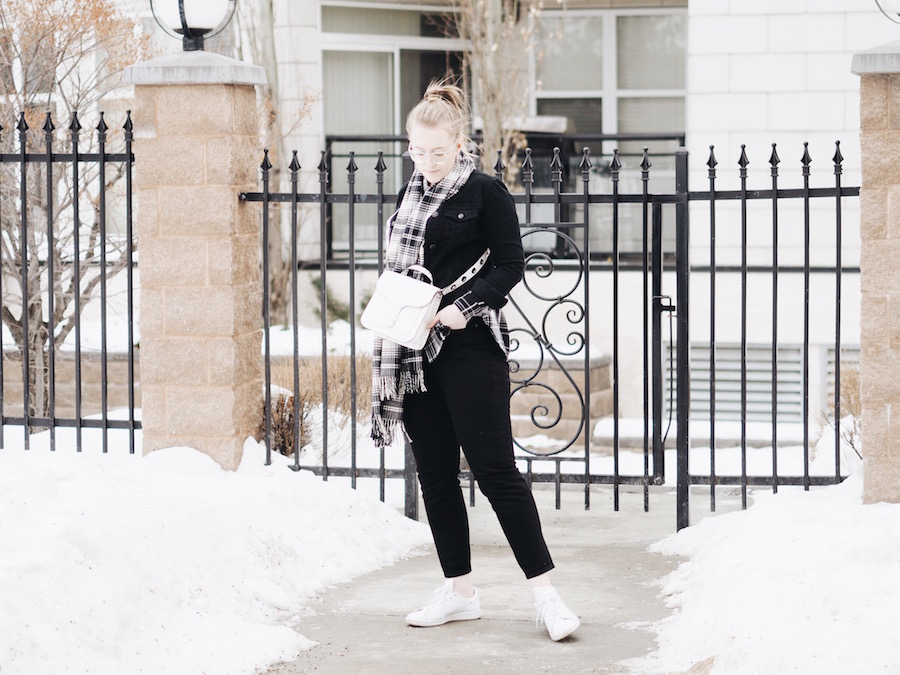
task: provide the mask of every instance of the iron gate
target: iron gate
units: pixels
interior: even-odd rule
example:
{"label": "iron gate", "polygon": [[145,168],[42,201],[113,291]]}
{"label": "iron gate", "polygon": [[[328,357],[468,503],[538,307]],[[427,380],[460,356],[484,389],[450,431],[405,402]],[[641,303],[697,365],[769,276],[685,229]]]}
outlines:
{"label": "iron gate", "polygon": [[[511,401],[517,457],[529,483],[553,483],[559,509],[562,486],[579,486],[589,509],[592,486],[609,486],[618,510],[622,485],[638,489],[648,510],[653,487],[666,484],[667,435],[674,421],[678,528],[687,526],[690,486],[708,485],[713,510],[717,488],[740,488],[744,507],[749,486],[818,485],[841,481],[841,361],[844,350],[841,317],[842,279],[848,273],[858,280],[858,267],[842,265],[842,214],[846,199],[858,196],[860,189],[841,187],[842,161],[838,144],[828,187],[810,187],[811,158],[804,148],[799,187],[787,190],[779,186],[779,161],[774,145],[769,163],[770,189],[748,188],[748,158],[741,148],[738,190],[720,190],[713,148],[707,161],[709,190],[689,191],[688,153],[620,155],[618,151],[596,163],[588,150],[564,160],[558,147],[538,172],[527,149],[512,191],[519,210],[526,261],[526,279],[512,292],[505,312],[511,327]],[[310,469],[323,477],[376,481],[383,501],[388,480],[403,479],[406,514],[416,517],[418,491],[409,447],[393,465],[383,448],[376,456],[360,444],[356,414],[349,414],[349,436],[337,447],[328,440],[334,414],[329,405],[329,308],[333,301],[332,279],[341,281],[352,319],[365,295],[364,277],[371,285],[383,263],[383,224],[405,175],[401,155],[380,150],[364,157],[350,151],[345,174],[330,175],[333,158],[323,152],[318,167],[319,192],[299,192],[300,166],[296,153],[290,166],[290,192],[272,192],[269,156],[262,163],[262,192],[242,194],[242,200],[262,203],[262,241],[274,226],[290,231],[292,310],[291,396],[272,394],[269,261],[264,254],[267,463],[273,449],[294,448],[292,469]],[[771,352],[778,354],[785,314],[803,317],[803,335],[799,342],[803,388],[800,449],[780,447],[778,363],[772,358],[770,436],[772,471],[764,475],[748,470],[748,355],[751,314],[758,313],[759,297],[749,295],[754,279],[762,275],[771,283]],[[321,376],[320,456],[301,458],[301,381],[300,316],[301,276],[317,273]],[[834,437],[834,471],[825,476],[810,474],[810,349],[824,341],[835,355],[830,390]],[[717,408],[717,347],[725,332],[739,342],[740,470],[727,472],[716,465],[722,425]],[[702,420],[691,408],[691,394],[701,383],[691,376],[691,341],[701,336],[711,363],[703,384],[709,392],[704,428],[709,428],[708,470],[691,468],[691,428]],[[345,374],[353,411],[361,404],[356,395],[368,373],[356,367],[365,354],[355,319],[347,323],[349,371]],[[740,280],[740,326],[719,327],[716,312],[722,298],[715,285],[731,275]],[[302,219],[318,219],[318,255],[300,255],[299,230]],[[810,310],[831,303],[835,323],[828,335],[810,322]],[[691,238],[691,219],[697,225],[702,213],[709,235],[705,260],[698,260],[699,237]],[[778,471],[780,455],[790,452],[802,454],[802,471]],[[801,278],[802,296],[798,306],[788,306],[784,288]],[[815,298],[813,278],[829,280],[828,303]],[[709,286],[709,298],[699,303],[690,286],[702,277]],[[803,242],[779,257],[786,231]],[[751,238],[764,228],[775,234],[754,250]],[[810,259],[819,248],[832,251],[828,264]],[[723,233],[740,240],[722,250]],[[464,470],[472,501],[475,496],[474,480]],[[356,160],[372,161],[372,171],[360,170]],[[834,236],[824,246],[818,240],[825,229]],[[277,432],[272,425],[287,420],[291,427]],[[501,178],[506,168],[498,164],[494,172]],[[798,254],[801,262],[784,260]]]}

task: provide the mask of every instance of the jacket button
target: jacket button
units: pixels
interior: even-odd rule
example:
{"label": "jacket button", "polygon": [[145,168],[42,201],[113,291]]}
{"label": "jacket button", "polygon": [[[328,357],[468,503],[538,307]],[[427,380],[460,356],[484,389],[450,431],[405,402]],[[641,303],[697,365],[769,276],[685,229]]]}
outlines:
{"label": "jacket button", "polygon": [[460,220],[464,218],[464,213],[459,213],[457,217]]}
{"label": "jacket button", "polygon": [[436,244],[433,243],[429,245],[429,249],[432,250],[434,250],[436,248]]}

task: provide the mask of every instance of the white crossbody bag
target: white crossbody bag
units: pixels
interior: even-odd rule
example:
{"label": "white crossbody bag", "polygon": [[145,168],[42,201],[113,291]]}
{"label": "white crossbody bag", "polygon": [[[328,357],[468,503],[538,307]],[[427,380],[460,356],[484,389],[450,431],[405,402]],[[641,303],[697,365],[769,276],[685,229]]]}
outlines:
{"label": "white crossbody bag", "polygon": [[[464,271],[453,283],[443,288],[434,287],[432,274],[424,267],[414,264],[402,272],[384,271],[379,277],[372,296],[359,320],[363,327],[386,339],[412,349],[423,349],[429,334],[428,324],[435,318],[443,295],[452,292],[474,277],[484,266],[490,254],[488,248],[474,265]],[[409,272],[418,272],[430,280],[424,281],[410,276]]]}

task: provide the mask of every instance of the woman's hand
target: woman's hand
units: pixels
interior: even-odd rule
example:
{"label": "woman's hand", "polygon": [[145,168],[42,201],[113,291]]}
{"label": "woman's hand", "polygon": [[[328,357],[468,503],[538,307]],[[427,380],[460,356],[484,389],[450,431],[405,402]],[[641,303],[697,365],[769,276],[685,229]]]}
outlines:
{"label": "woman's hand", "polygon": [[467,321],[462,313],[456,305],[450,304],[440,310],[428,326],[429,329],[438,324],[441,324],[452,330],[460,330],[466,328]]}

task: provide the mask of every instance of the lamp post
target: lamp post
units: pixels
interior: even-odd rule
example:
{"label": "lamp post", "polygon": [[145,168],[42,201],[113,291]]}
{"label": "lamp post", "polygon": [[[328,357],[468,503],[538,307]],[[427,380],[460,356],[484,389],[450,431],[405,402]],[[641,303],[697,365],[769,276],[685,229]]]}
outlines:
{"label": "lamp post", "polygon": [[150,0],[150,8],[155,20],[167,35],[182,39],[183,51],[203,50],[204,38],[212,37],[222,31],[232,18],[236,7],[236,0]]}
{"label": "lamp post", "polygon": [[900,0],[875,0],[875,2],[881,12],[891,20],[897,23],[900,23]]}

